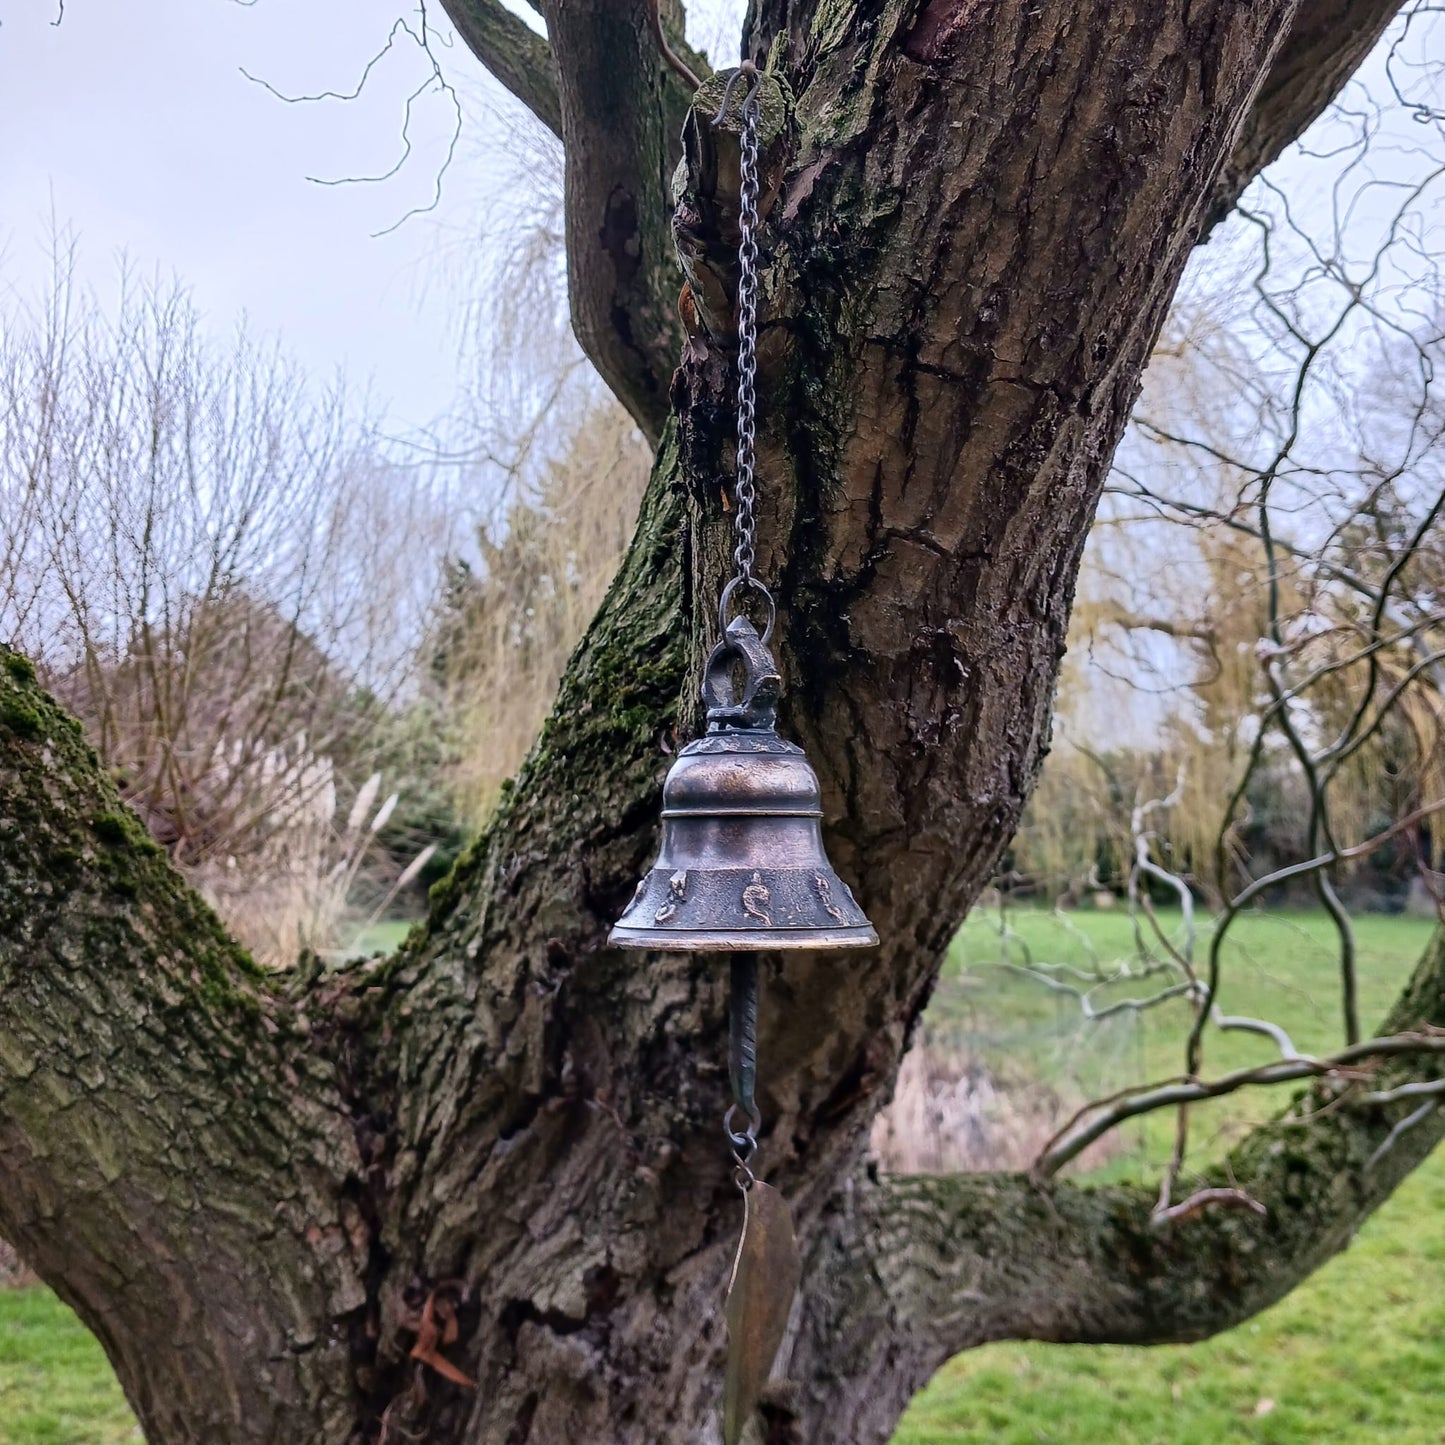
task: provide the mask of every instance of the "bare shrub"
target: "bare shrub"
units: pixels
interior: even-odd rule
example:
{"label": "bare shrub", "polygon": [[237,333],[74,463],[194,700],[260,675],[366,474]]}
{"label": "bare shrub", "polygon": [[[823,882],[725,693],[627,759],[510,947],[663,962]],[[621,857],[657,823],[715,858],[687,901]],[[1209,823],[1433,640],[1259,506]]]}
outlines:
{"label": "bare shrub", "polygon": [[[902,1063],[892,1099],[874,1121],[870,1145],[883,1170],[899,1174],[1026,1169],[1067,1120],[1089,1100],[1127,1080],[1136,1064],[1140,1040],[1136,1019],[1122,1012],[1104,1024],[1087,1023],[1064,1010],[1053,1018],[1013,1018],[997,1012],[998,997],[987,984],[990,979],[1013,978],[1017,939],[1001,910],[995,958],[940,980],[933,1003]],[[1107,1136],[1086,1153],[1081,1166],[1089,1169],[1136,1147],[1137,1141],[1118,1133]],[[996,930],[977,923],[972,926],[978,944]]]}
{"label": "bare shrub", "polygon": [[[318,393],[275,344],[254,341],[241,329],[224,348],[208,338],[184,289],[123,274],[109,307],[73,283],[70,251],[57,247],[52,292],[40,307],[17,313],[0,342],[0,635],[34,659],[47,686],[79,717],[122,791],[175,861],[208,891],[242,936],[269,928],[276,897],[265,877],[283,833],[297,847],[307,828],[295,828],[327,796],[349,799],[373,769],[378,739],[395,707],[415,690],[416,646],[432,607],[451,526],[429,475],[401,466],[337,385]],[[309,944],[323,946],[317,913],[304,930]]]}
{"label": "bare shrub", "polygon": [[[1072,1096],[1047,1083],[1030,1079],[1000,1080],[962,1046],[923,1035],[904,1057],[891,1102],[874,1120],[870,1142],[883,1170],[895,1173],[977,1172],[1026,1169],[1068,1116],[1086,1100],[1082,1093]],[[1099,1164],[1123,1147],[1117,1135],[1102,1141],[1085,1157],[1085,1167]]]}

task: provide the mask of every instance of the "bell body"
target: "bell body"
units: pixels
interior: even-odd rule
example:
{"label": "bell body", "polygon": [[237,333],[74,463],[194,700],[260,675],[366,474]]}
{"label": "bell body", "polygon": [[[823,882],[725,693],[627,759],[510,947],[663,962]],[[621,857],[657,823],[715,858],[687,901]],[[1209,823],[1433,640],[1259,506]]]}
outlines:
{"label": "bell body", "polygon": [[611,945],[670,951],[715,951],[853,948],[877,945],[877,933],[825,856],[821,832],[822,807],[818,781],[801,748],[779,737],[771,724],[771,706],[710,708],[709,733],[681,750],[664,783],[660,855],[609,936]]}

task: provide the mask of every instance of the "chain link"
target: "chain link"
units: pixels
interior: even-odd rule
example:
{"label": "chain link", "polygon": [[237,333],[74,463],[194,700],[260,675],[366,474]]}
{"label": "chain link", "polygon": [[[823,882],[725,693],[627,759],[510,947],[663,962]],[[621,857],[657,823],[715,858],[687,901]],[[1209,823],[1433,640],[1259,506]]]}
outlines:
{"label": "chain link", "polygon": [[769,589],[755,576],[756,548],[756,484],[755,461],[756,408],[756,352],[758,281],[758,161],[763,79],[753,64],[746,62],[728,78],[714,125],[723,126],[733,90],[742,81],[748,82],[741,111],[739,224],[737,448],[736,452],[734,577],[726,584],[719,602],[719,630],[725,634],[729,625],[729,609],[739,588],[758,594],[767,608],[763,642],[771,640],[776,609]]}
{"label": "chain link", "polygon": [[[737,445],[736,458],[735,576],[724,586],[719,603],[720,631],[727,633],[729,605],[738,589],[760,593],[767,606],[767,619],[762,638],[765,647],[772,635],[776,612],[771,593],[754,574],[756,531],[755,507],[756,357],[758,278],[758,160],[763,78],[747,63],[729,78],[715,123],[723,124],[733,86],[745,78],[749,85],[743,101],[740,152]],[[759,971],[755,954],[734,954],[730,970],[729,1037],[729,1074],[735,1102],[724,1116],[724,1130],[732,1151],[735,1184],[744,1194],[757,1182],[751,1164],[757,1152],[761,1118],[755,1099]],[[740,1115],[744,1128],[736,1126]]]}
{"label": "chain link", "polygon": [[761,77],[754,76],[742,107],[738,318],[738,417],[737,421],[736,540],[734,555],[738,578],[747,586],[754,582],[756,524],[755,519],[756,345],[757,311],[758,138],[762,90]]}

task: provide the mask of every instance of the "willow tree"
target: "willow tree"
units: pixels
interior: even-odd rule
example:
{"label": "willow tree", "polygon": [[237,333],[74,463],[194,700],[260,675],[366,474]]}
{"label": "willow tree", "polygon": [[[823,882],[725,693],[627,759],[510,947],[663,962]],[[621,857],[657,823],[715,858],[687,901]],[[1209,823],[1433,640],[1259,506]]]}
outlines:
{"label": "willow tree", "polygon": [[[724,1286],[739,1215],[718,1125],[725,1105],[723,971],[695,958],[609,952],[604,939],[654,846],[661,781],[673,742],[696,725],[695,674],[725,556],[737,138],[709,121],[722,86],[682,44],[676,3],[663,6],[666,58],[645,0],[543,0],[546,40],[492,0],[446,0],[463,40],[564,144],[572,316],[582,346],[657,449],[637,532],[610,593],[569,666],[552,717],[494,817],[399,955],[338,971],[261,978],[126,813],[77,732],[11,653],[0,672],[0,1228],[101,1337],[151,1442],[703,1442],[715,1439]],[[1152,1191],[1002,1176],[875,1178],[862,1148],[958,923],[1014,829],[1040,764],[1080,550],[1144,365],[1191,246],[1330,100],[1386,27],[1396,0],[895,0],[752,0],[743,48],[766,66],[761,570],[779,583],[788,726],[822,778],[829,851],[885,940],[875,955],[792,960],[767,971],[764,1169],[794,1203],[806,1274],[765,1416],[769,1439],[827,1445],[885,1440],[911,1394],[949,1354],[995,1339],[1168,1342],[1220,1331],[1277,1299],[1337,1250],[1445,1129],[1437,1114],[1370,1166],[1407,1103],[1327,1111],[1304,1129],[1261,1131],[1229,1163],[1264,1211],[1197,1211],[1164,1229],[1151,1222]],[[1425,1043],[1445,1020],[1445,949],[1423,960],[1390,1025]],[[1385,1083],[1433,1073],[1419,1050],[1380,1067]]]}

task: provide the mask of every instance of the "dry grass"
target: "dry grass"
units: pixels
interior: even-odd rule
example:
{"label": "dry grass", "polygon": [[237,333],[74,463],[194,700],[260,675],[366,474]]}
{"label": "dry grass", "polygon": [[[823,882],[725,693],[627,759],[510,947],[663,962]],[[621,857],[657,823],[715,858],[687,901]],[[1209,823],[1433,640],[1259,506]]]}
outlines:
{"label": "dry grass", "polygon": [[[893,1174],[1010,1171],[1026,1169],[1045,1143],[1084,1100],[1049,1082],[1025,1078],[1003,1083],[962,1044],[949,1044],[923,1036],[903,1059],[892,1102],[874,1121],[870,1143],[883,1169]],[[1083,1167],[1097,1166],[1120,1147],[1116,1136],[1102,1141],[1088,1155]]]}
{"label": "dry grass", "polygon": [[[400,800],[394,791],[377,806],[382,774],[374,772],[361,787],[343,819],[331,761],[307,753],[302,739],[293,755],[277,749],[263,760],[259,777],[247,785],[250,795],[264,798],[267,788],[275,789],[266,832],[244,858],[213,859],[191,875],[236,936],[262,965],[276,969],[292,966],[304,950],[323,955],[346,952],[429,860],[434,848],[428,845],[399,872],[376,842]],[[357,896],[363,883],[372,901],[362,908]]]}

